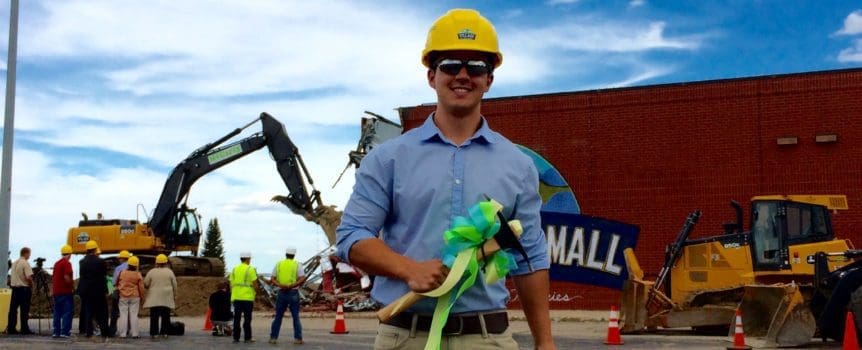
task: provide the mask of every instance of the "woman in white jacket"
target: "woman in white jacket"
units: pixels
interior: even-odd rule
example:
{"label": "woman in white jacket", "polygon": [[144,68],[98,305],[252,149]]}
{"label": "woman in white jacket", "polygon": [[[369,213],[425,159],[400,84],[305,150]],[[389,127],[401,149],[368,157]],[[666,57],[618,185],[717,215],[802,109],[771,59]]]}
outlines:
{"label": "woman in white jacket", "polygon": [[144,280],[144,285],[147,289],[144,308],[150,308],[150,334],[151,338],[155,338],[160,335],[164,338],[167,338],[169,328],[171,324],[170,317],[171,310],[175,308],[175,301],[177,286],[176,278],[171,269],[167,267],[168,258],[163,254],[156,256],[156,267],[150,270],[147,274]]}

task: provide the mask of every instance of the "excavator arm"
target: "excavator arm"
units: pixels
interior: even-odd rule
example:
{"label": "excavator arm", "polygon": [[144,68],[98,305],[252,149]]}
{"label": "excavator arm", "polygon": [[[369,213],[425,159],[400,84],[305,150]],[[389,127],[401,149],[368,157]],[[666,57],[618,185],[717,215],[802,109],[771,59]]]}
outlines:
{"label": "excavator arm", "polygon": [[[291,193],[282,200],[293,212],[307,217],[308,213],[313,213],[316,208],[323,207],[318,191],[308,192],[305,185],[303,174],[312,183],[298,150],[285,132],[283,124],[270,115],[264,112],[257,119],[194,151],[176,166],[168,178],[149,223],[154,235],[160,238],[168,249],[174,246],[197,242],[201,232],[183,232],[182,227],[190,227],[181,221],[188,220],[189,214],[194,215],[194,210],[186,205],[190,189],[197,180],[207,174],[266,146],[276,164],[277,171]],[[258,121],[262,122],[262,131],[245,138],[226,145],[221,145]]]}

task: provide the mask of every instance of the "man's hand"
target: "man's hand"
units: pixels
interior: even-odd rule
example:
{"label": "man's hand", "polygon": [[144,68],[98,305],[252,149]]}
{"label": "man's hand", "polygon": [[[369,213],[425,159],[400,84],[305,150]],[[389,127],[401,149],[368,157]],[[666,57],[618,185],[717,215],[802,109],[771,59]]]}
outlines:
{"label": "man's hand", "polygon": [[434,259],[415,263],[408,269],[406,269],[406,273],[402,278],[414,292],[420,293],[429,291],[435,289],[441,285],[445,280],[449,270],[439,259]]}

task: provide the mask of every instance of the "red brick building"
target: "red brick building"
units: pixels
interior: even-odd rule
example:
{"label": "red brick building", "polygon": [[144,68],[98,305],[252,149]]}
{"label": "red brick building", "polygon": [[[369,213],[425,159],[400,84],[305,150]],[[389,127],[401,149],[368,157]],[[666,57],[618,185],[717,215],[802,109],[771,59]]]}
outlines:
{"label": "red brick building", "polygon": [[[862,248],[862,68],[771,76],[487,99],[482,108],[490,126],[515,142],[536,151],[556,167],[571,187],[583,213],[638,225],[641,229],[636,254],[648,277],[654,277],[662,266],[664,247],[675,238],[689,212],[700,208],[704,213],[691,238],[721,234],[721,224],[735,220],[729,201],[736,198],[748,210],[747,202],[752,196],[764,194],[846,194],[850,209],[833,215],[836,237],[850,239]],[[619,300],[619,293],[605,288],[554,282],[552,286],[552,308],[606,309]],[[433,105],[400,108],[401,121],[407,130],[420,125],[432,110]],[[744,226],[750,226],[747,211]]]}

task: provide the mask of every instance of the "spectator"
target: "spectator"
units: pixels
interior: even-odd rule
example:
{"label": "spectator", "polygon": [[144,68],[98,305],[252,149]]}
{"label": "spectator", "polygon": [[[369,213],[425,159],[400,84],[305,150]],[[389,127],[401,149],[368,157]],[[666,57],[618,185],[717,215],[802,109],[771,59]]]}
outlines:
{"label": "spectator", "polygon": [[139,338],[138,319],[138,313],[144,293],[143,278],[138,270],[139,264],[139,257],[133,256],[128,259],[127,268],[121,272],[117,278],[117,289],[119,297],[119,314],[118,335],[124,338],[130,336],[135,339]]}
{"label": "spectator", "polygon": [[68,245],[64,245],[61,249],[61,258],[53,265],[52,288],[52,296],[54,301],[53,314],[53,332],[52,336],[55,338],[67,338],[71,336],[71,324],[74,305],[73,295],[74,293],[74,283],[72,266],[70,262],[72,251],[72,247]]}
{"label": "spectator", "polygon": [[111,294],[111,315],[109,327],[112,334],[115,334],[117,330],[117,321],[120,316],[118,303],[120,297],[118,291],[118,278],[121,272],[128,268],[128,264],[127,262],[131,255],[127,250],[123,250],[118,254],[117,258],[120,263],[114,270],[112,276],[111,283],[114,288]]}
{"label": "spectator", "polygon": [[99,251],[97,242],[91,240],[86,243],[87,254],[79,263],[79,268],[80,278],[78,286],[78,294],[81,298],[82,308],[82,321],[85,334],[88,338],[93,336],[95,327],[93,325],[94,319],[97,323],[103,340],[110,336],[107,319],[107,308],[106,299],[108,295],[108,290],[106,282],[107,269],[104,260],[98,257]]}
{"label": "spectator", "polygon": [[213,325],[212,336],[223,336],[231,334],[231,328],[229,323],[232,319],[231,306],[229,287],[229,282],[223,281],[218,284],[218,289],[209,296],[209,307],[211,311],[210,319]]}
{"label": "spectator", "polygon": [[169,330],[171,326],[170,314],[171,310],[175,308],[175,302],[177,286],[176,278],[171,269],[167,267],[168,260],[167,256],[163,254],[159,254],[156,258],[156,267],[150,270],[147,274],[144,281],[144,286],[147,288],[144,307],[150,309],[150,328],[149,332],[152,339],[160,336],[167,339]]}
{"label": "spectator", "polygon": [[[20,255],[19,259],[15,261],[10,270],[10,283],[12,290],[10,307],[8,315],[7,334],[14,334],[29,335],[33,334],[29,327],[29,312],[32,295],[33,272],[28,260],[32,251],[27,247],[23,247],[20,251]],[[20,331],[16,331],[19,311],[21,320]]]}

